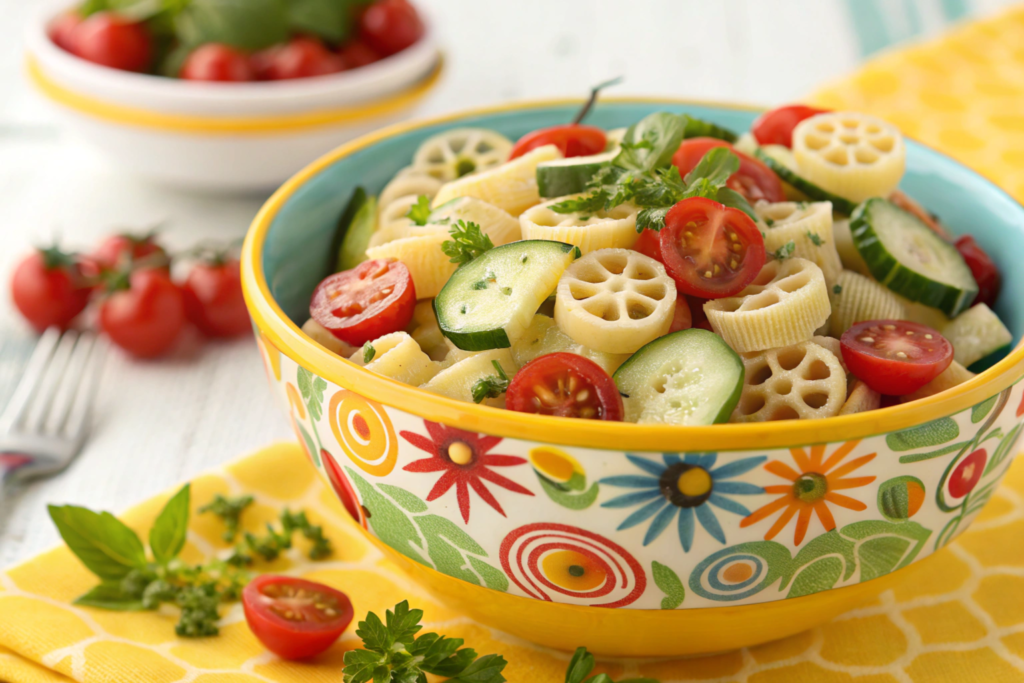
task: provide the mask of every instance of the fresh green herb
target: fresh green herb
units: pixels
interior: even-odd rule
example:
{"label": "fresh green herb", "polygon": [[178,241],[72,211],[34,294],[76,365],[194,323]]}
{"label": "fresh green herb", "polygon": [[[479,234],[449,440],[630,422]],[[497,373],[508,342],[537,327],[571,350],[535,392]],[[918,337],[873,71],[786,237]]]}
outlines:
{"label": "fresh green herb", "polygon": [[462,647],[464,640],[431,633],[420,634],[423,610],[410,609],[408,602],[404,601],[387,611],[384,622],[372,611],[358,625],[356,635],[362,639],[364,649],[347,651],[344,656],[343,682],[351,683],[425,683],[427,673],[442,677],[450,683],[502,683],[507,680],[501,673],[508,663],[502,656],[492,654],[479,657],[474,649]]}
{"label": "fresh green herb", "polygon": [[425,195],[420,195],[417,199],[416,203],[410,208],[406,216],[412,220],[414,224],[421,226],[427,225],[430,221],[431,208],[430,203],[430,198]]}
{"label": "fresh green herb", "polygon": [[[584,647],[580,647],[575,652],[568,666],[565,678],[565,683],[616,683],[608,674],[598,674],[587,678],[596,665],[594,656]],[[621,681],[618,683],[658,683],[655,679],[645,678],[633,678]]]}
{"label": "fresh green herb", "polygon": [[774,219],[773,219],[769,217],[765,217],[763,220],[768,227],[773,227],[775,222]]}
{"label": "fresh green herb", "polygon": [[497,373],[497,374],[480,379],[472,386],[472,395],[474,402],[478,404],[488,398],[497,398],[507,392],[510,380],[506,373],[498,361],[491,361]]}
{"label": "fresh green herb", "polygon": [[823,246],[824,242],[818,234],[807,231],[806,234],[811,241],[814,245],[819,247]]}
{"label": "fresh green herb", "polygon": [[784,260],[790,258],[793,254],[796,246],[794,241],[791,240],[780,247],[774,252],[774,257],[779,260]]}
{"label": "fresh green herb", "polygon": [[478,224],[459,219],[448,231],[452,239],[445,241],[441,246],[443,252],[450,257],[450,262],[461,265],[471,261],[495,246],[488,235],[484,234]]}
{"label": "fresh green herb", "polygon": [[362,348],[363,358],[364,364],[369,364],[373,360],[376,355],[376,350],[371,342],[366,342]]}
{"label": "fresh green herb", "polygon": [[217,494],[212,502],[198,509],[199,514],[211,513],[220,518],[225,525],[223,537],[226,542],[234,542],[238,532],[241,515],[247,507],[253,504],[254,500],[252,496],[247,495],[230,498]]}
{"label": "fresh green herb", "polygon": [[842,286],[839,284],[835,284],[833,287],[833,293],[837,295],[841,294],[843,290]]}

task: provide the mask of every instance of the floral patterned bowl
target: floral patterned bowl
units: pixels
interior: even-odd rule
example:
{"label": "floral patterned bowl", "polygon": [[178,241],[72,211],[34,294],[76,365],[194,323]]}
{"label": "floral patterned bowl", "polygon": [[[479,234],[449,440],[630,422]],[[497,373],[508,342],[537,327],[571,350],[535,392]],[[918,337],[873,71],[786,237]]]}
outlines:
{"label": "floral patterned bowl", "polygon": [[[356,184],[377,191],[408,161],[419,142],[443,129],[464,125],[492,127],[513,138],[536,128],[570,120],[577,102],[556,102],[503,107],[390,128],[337,149],[285,185],[257,216],[244,248],[243,283],[271,382],[311,460],[370,538],[418,580],[459,611],[528,640],[566,650],[582,644],[601,654],[640,656],[694,654],[726,650],[780,638],[820,623],[880,592],[966,529],[992,494],[1015,454],[1024,410],[1024,349],[1019,347],[990,370],[953,390],[912,404],[827,420],[687,428],[562,420],[455,402],[373,374],[326,351],[301,333],[311,291],[328,270],[336,219]],[[1018,339],[1024,329],[1024,309],[1009,306],[1024,296],[1024,269],[1010,267],[1013,255],[1024,250],[1024,210],[985,179],[928,149],[911,142],[903,188],[961,232],[969,228],[1002,267],[1006,278],[1001,315]],[[735,129],[747,129],[756,111],[669,101],[624,100],[601,103],[591,122],[609,128],[627,125],[656,110],[686,111]]]}

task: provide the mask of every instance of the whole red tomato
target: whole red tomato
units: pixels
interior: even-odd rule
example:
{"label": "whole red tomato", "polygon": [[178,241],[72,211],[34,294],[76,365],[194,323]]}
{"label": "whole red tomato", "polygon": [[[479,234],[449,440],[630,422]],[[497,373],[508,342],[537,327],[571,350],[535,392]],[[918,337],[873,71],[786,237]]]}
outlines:
{"label": "whole red tomato", "polygon": [[71,51],[81,58],[94,63],[124,71],[145,72],[150,68],[153,56],[152,39],[147,28],[142,24],[134,22],[110,12],[99,12],[86,19],[74,29],[70,36]]}
{"label": "whole red tomato", "polygon": [[11,282],[12,299],[17,309],[39,333],[52,326],[66,329],[87,306],[91,291],[80,266],[73,257],[55,248],[37,250],[23,259],[16,267]]}
{"label": "whole red tomato", "polygon": [[332,52],[317,39],[306,37],[298,37],[285,44],[275,46],[255,54],[252,58],[252,65],[259,80],[288,80],[327,75],[343,71],[347,66],[340,56]]}
{"label": "whole red tomato", "polygon": [[69,11],[60,15],[50,23],[48,30],[48,34],[52,42],[66,51],[73,52],[72,36],[75,30],[85,19],[76,11]]}
{"label": "whole red tomato", "polygon": [[407,0],[379,0],[365,9],[360,19],[360,37],[373,49],[385,56],[395,54],[415,44],[423,35],[425,31],[424,24],[417,11]]}
{"label": "whole red tomato", "polygon": [[159,244],[154,234],[134,235],[125,233],[111,236],[105,239],[95,251],[89,256],[89,260],[101,271],[107,271],[123,267],[131,263],[137,263],[145,260],[145,264],[163,268],[169,261],[168,255],[163,246]]}
{"label": "whole red tomato", "polygon": [[244,82],[256,80],[256,75],[248,54],[227,45],[218,43],[209,43],[194,50],[186,60],[179,74],[182,79],[196,81],[219,82]]}
{"label": "whole red tomato", "polygon": [[979,289],[974,303],[984,303],[990,307],[994,306],[1001,289],[1002,280],[1000,271],[989,255],[978,245],[973,236],[964,235],[956,240],[955,245],[974,276]]}
{"label": "whole red tomato", "polygon": [[108,296],[101,306],[99,319],[101,328],[114,343],[132,355],[141,358],[153,358],[161,355],[170,349],[177,339],[186,321],[184,298],[181,291],[164,270],[149,268],[135,271]]}
{"label": "whole red tomato", "polygon": [[251,322],[245,305],[240,282],[240,266],[238,260],[228,260],[223,262],[201,263],[193,267],[182,287],[186,313],[189,320],[207,336],[228,338],[240,335],[251,329]]}

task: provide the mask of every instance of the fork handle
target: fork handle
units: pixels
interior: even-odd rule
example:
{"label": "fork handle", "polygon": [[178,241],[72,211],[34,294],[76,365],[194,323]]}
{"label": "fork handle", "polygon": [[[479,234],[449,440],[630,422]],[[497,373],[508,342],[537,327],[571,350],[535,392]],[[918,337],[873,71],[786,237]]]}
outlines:
{"label": "fork handle", "polygon": [[31,462],[33,459],[26,455],[7,452],[9,453],[0,453],[0,520],[5,515],[5,500],[8,488],[13,482],[13,476],[16,471]]}

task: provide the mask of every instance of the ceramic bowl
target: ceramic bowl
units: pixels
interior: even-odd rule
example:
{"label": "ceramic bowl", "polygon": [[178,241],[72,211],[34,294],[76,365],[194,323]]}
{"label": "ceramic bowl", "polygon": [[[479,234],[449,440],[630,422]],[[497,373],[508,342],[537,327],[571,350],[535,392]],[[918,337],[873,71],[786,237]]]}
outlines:
{"label": "ceramic bowl", "polygon": [[[814,626],[880,592],[965,530],[991,496],[1014,456],[1024,413],[1024,349],[1019,347],[991,369],[953,390],[907,405],[833,419],[697,427],[647,426],[543,417],[461,403],[377,376],[324,350],[301,332],[311,291],[328,270],[335,221],[356,184],[378,191],[428,136],[455,126],[485,126],[515,139],[530,130],[571,120],[578,102],[550,102],[476,111],[388,129],[347,144],[291,179],[265,206],[248,234],[243,260],[243,284],[271,382],[314,466],[331,485],[353,518],[380,547],[429,589],[469,616],[525,639],[565,650],[582,644],[603,655],[685,655],[722,651],[776,639]],[[1024,309],[1010,305],[1024,297],[1024,271],[1012,261],[1024,248],[1024,210],[994,185],[951,160],[911,142],[903,188],[961,233],[968,228],[1001,265],[1006,281],[999,312],[1018,340],[1024,330]],[[739,131],[748,128],[757,111],[664,100],[603,101],[589,122],[607,128],[626,126],[657,110],[687,112]]]}
{"label": "ceramic bowl", "polygon": [[53,103],[66,126],[114,162],[140,176],[171,186],[204,191],[271,191],[311,161],[339,144],[408,117],[418,102],[437,84],[443,63],[430,31],[409,49],[365,67],[335,75],[284,82],[233,84],[198,83],[120,71],[89,63],[55,46],[46,34],[47,25],[62,11],[76,4],[63,0],[46,6],[26,28],[27,74],[38,91]]}

